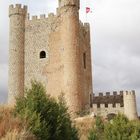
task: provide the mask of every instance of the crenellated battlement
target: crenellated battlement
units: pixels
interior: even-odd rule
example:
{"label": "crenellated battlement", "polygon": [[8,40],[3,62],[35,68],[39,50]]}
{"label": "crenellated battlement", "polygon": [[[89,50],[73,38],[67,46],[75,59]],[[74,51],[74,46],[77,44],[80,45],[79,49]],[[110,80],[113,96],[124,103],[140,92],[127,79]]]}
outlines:
{"label": "crenellated battlement", "polygon": [[124,96],[135,96],[135,91],[133,90],[131,91],[126,91],[124,92]]}
{"label": "crenellated battlement", "polygon": [[135,95],[135,91],[133,90],[131,91],[120,91],[116,92],[118,91],[108,92],[102,93],[104,92],[100,92],[97,94],[93,94],[94,97],[101,97],[105,96],[103,97],[108,96],[116,96],[129,95]]}
{"label": "crenellated battlement", "polygon": [[21,15],[26,16],[28,7],[24,5],[22,6],[21,4],[17,4],[15,5],[10,5],[9,8],[9,17],[12,15]]}
{"label": "crenellated battlement", "polygon": [[90,27],[89,23],[84,23],[80,21],[79,22],[80,28],[80,32],[81,38],[85,39],[83,38],[88,37],[89,41],[90,40],[90,36],[89,38],[90,34]]}
{"label": "crenellated battlement", "polygon": [[80,24],[80,28],[85,31],[88,32],[90,31],[90,27],[89,23],[84,23],[80,21],[79,24]]}
{"label": "crenellated battlement", "polygon": [[84,28],[88,33],[90,30],[90,24],[88,23],[84,23]]}
{"label": "crenellated battlement", "polygon": [[53,20],[51,19],[58,17],[53,13],[49,13],[48,15],[44,14],[38,15],[40,16],[36,15],[30,16],[30,14],[29,14],[26,16],[26,20],[32,21],[39,20],[44,20],[42,19],[49,20]]}
{"label": "crenellated battlement", "polygon": [[113,104],[113,106],[116,106],[114,105],[118,103],[122,105],[120,106],[123,106],[123,95],[122,91],[118,92],[116,91],[112,91],[114,92],[107,92],[105,93],[101,92],[97,94],[99,95],[95,95],[94,93],[93,98],[93,104],[106,104],[108,107],[108,104]]}

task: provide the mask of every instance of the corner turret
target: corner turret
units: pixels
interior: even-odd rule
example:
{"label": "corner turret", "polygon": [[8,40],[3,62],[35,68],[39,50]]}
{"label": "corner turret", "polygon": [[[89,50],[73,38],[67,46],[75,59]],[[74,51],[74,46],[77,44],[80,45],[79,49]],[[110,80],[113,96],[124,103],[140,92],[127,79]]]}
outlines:
{"label": "corner turret", "polygon": [[138,119],[137,109],[136,104],[136,100],[135,91],[132,91],[128,92],[130,91],[126,91],[123,93],[124,107],[124,113],[128,118],[130,120],[134,120]]}
{"label": "corner turret", "polygon": [[16,4],[15,6],[11,5],[9,7],[10,28],[9,39],[10,39],[9,42],[9,69],[8,90],[8,102],[10,105],[14,105],[15,101],[15,98],[18,96],[23,96],[24,94],[24,53],[25,29],[25,21],[27,13],[27,6],[23,6],[22,8],[21,4]]}
{"label": "corner turret", "polygon": [[23,6],[23,8],[21,4],[17,4],[14,6],[15,5],[10,5],[9,8],[9,17],[13,15],[19,15],[26,16],[27,14],[27,6]]}

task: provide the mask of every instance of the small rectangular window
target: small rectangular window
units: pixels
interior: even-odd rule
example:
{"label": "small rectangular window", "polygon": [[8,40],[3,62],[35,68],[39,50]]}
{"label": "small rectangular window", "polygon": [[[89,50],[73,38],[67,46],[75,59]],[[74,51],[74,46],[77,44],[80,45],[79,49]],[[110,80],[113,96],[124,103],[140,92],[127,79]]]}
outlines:
{"label": "small rectangular window", "polygon": [[97,108],[100,108],[100,103],[97,103]]}
{"label": "small rectangular window", "polygon": [[106,102],[105,104],[105,108],[108,108],[108,104]]}
{"label": "small rectangular window", "polygon": [[113,103],[113,108],[117,107],[116,106],[116,103]]}
{"label": "small rectangular window", "polygon": [[86,69],[86,53],[83,53],[83,59],[84,69]]}

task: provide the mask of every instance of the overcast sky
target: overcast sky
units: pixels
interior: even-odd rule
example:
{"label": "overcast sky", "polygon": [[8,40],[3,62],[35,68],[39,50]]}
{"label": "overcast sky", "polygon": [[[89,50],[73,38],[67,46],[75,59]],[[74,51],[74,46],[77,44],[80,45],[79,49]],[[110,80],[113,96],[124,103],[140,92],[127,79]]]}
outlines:
{"label": "overcast sky", "polygon": [[[133,89],[136,90],[138,110],[140,113],[140,0],[81,0],[80,18],[83,22],[87,21],[90,22],[91,30],[91,38],[93,73],[94,80],[93,81],[94,88],[94,92],[104,91],[125,90],[129,90]],[[38,15],[51,12],[55,12],[57,5],[57,0],[0,0],[0,101],[5,103],[7,99],[7,95],[8,63],[8,31],[9,33],[8,5],[11,4],[19,3],[28,5],[29,12],[33,15]],[[85,9],[86,5],[91,8],[92,12],[88,14],[86,20]]]}

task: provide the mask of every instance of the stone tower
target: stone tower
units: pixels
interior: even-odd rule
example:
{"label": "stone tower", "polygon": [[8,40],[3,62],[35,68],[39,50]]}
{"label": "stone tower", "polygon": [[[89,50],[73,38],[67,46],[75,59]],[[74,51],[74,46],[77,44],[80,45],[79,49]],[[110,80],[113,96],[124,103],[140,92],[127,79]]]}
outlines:
{"label": "stone tower", "polygon": [[56,98],[63,92],[65,95],[66,102],[69,107],[70,112],[77,112],[82,109],[89,108],[90,104],[92,92],[91,52],[90,41],[90,28],[88,23],[82,23],[79,19],[79,0],[59,0],[59,6],[56,15],[52,13],[48,14],[48,18],[46,15],[34,16],[30,17],[30,15],[26,16],[27,14],[27,8],[25,5],[22,9],[21,6],[22,5],[10,6],[10,48],[9,52],[10,56],[9,63],[9,103],[11,104],[14,100],[16,96],[23,95],[25,87],[30,87],[31,80],[36,80],[43,83],[44,86],[46,87],[47,93]]}
{"label": "stone tower", "polygon": [[22,95],[23,97],[24,87],[24,51],[25,27],[25,17],[27,13],[27,8],[25,5],[22,9],[20,4],[18,4],[14,7],[12,4],[9,9],[10,25],[10,30],[9,53],[9,87],[8,102],[13,105],[15,96]]}
{"label": "stone tower", "polygon": [[133,120],[138,119],[138,117],[136,105],[136,100],[135,91],[131,91],[131,92],[126,91],[126,93],[125,91],[123,95],[124,105],[124,114],[129,118],[127,119]]}
{"label": "stone tower", "polygon": [[[81,74],[79,68],[80,70],[80,47],[79,49],[80,44],[78,36],[79,36],[79,29],[80,31],[79,22],[79,5],[78,0],[61,0],[59,1],[60,11],[62,15],[61,32],[61,38],[65,38],[62,42],[62,47],[66,49],[65,50],[63,54],[64,74],[63,80],[64,84],[64,88],[63,92],[66,93],[66,98],[68,105],[70,105],[72,110],[77,110],[77,111],[82,107],[83,101],[83,94],[82,85],[80,77]],[[71,99],[68,98],[70,97]]]}

